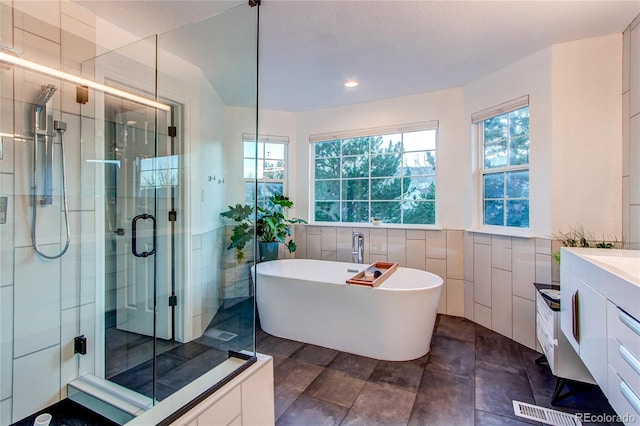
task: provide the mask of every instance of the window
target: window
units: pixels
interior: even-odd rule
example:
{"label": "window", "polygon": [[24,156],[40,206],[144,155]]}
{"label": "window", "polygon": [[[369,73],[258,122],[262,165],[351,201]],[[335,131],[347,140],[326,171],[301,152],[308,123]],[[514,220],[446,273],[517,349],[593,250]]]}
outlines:
{"label": "window", "polygon": [[[481,144],[480,167],[481,172],[482,204],[483,225],[489,225],[522,228],[529,228],[529,116],[528,97],[524,97],[499,107],[495,110],[493,115],[485,112],[481,120],[473,120],[478,124]],[[477,113],[476,118],[484,113]],[[525,106],[521,105],[526,101]]]}
{"label": "window", "polygon": [[[243,134],[244,156],[244,174],[246,199],[247,203],[252,204],[254,199],[257,195],[258,205],[263,206],[265,201],[270,197],[277,194],[286,195],[287,170],[288,138],[284,137],[259,135],[257,144],[255,140],[255,135]],[[258,181],[257,194],[255,182],[256,178]]]}
{"label": "window", "polygon": [[436,160],[437,122],[432,122],[392,129],[382,129],[333,135],[316,135],[311,137],[312,146],[313,174],[312,184],[314,220],[320,222],[336,222],[359,223],[368,222],[373,217],[381,219],[384,223],[411,224],[435,224],[436,210]]}

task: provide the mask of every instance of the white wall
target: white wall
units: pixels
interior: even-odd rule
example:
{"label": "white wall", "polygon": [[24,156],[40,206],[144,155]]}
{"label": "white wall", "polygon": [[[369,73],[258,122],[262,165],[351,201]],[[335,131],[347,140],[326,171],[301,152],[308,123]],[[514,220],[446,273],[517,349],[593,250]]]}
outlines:
{"label": "white wall", "polygon": [[297,134],[295,163],[296,187],[293,196],[299,206],[297,216],[310,220],[309,205],[309,175],[310,171],[309,148],[309,135],[328,132],[368,128],[390,125],[395,125],[434,120],[439,120],[439,131],[437,155],[438,178],[437,182],[439,225],[444,228],[462,229],[464,222],[465,195],[462,189],[465,176],[469,169],[465,147],[467,131],[467,125],[463,113],[464,101],[462,88],[452,89],[353,105],[307,112],[297,114]]}
{"label": "white wall", "polygon": [[554,45],[552,49],[552,123],[551,220],[551,232],[557,232],[580,224],[593,233],[594,237],[615,236],[620,239],[622,231],[622,33]]}

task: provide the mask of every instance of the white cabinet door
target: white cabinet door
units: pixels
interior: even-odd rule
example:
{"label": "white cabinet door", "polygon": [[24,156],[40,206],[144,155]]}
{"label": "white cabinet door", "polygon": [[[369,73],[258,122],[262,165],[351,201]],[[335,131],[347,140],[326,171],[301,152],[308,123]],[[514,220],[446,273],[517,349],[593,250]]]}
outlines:
{"label": "white cabinet door", "polygon": [[606,393],[607,385],[607,342],[606,299],[574,274],[569,272],[563,275],[562,280],[561,326],[564,333],[602,390]]}

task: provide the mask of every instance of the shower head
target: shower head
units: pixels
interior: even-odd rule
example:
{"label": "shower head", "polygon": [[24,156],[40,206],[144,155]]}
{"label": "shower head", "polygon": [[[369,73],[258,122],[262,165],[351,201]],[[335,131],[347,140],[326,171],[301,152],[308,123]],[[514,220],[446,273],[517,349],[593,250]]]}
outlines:
{"label": "shower head", "polygon": [[42,90],[39,97],[34,105],[34,107],[37,112],[41,112],[45,107],[47,103],[53,95],[57,89],[55,85],[51,84],[47,84],[42,86]]}

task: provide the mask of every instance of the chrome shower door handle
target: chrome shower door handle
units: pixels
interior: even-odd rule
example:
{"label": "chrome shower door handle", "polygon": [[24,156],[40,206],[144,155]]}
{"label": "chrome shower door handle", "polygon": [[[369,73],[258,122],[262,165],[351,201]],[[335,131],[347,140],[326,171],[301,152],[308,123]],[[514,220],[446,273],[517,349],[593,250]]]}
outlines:
{"label": "chrome shower door handle", "polygon": [[[135,216],[132,221],[132,254],[137,257],[147,257],[156,253],[156,220],[154,216],[150,214],[145,213],[140,215]],[[140,254],[137,250],[137,222],[142,219],[143,220],[151,220],[153,228],[152,237],[152,251],[145,251]]]}

